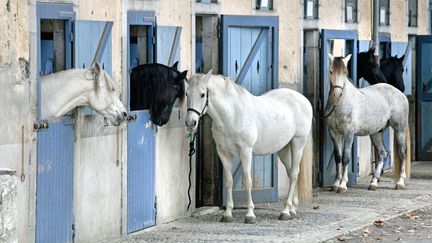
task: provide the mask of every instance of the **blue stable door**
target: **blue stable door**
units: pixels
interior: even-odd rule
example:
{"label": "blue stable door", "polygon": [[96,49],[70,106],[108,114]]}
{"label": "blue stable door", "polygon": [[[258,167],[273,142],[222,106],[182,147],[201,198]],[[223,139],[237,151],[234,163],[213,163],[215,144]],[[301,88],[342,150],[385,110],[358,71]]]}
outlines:
{"label": "blue stable door", "polygon": [[[128,122],[127,129],[127,229],[127,233],[135,232],[156,225],[155,175],[155,152],[156,140],[155,127],[150,121],[150,115],[148,110],[130,110],[130,85],[128,85],[128,112],[133,118]],[[133,68],[139,65],[154,62],[155,38],[155,18],[154,13],[146,12],[130,11],[128,14],[128,67],[129,71]],[[128,75],[128,84],[129,82],[129,73]]]}
{"label": "blue stable door", "polygon": [[[277,77],[278,21],[278,17],[238,16],[222,16],[222,66],[223,74],[229,77],[238,84],[243,86],[254,95],[260,95],[272,89],[277,87],[278,80]],[[277,190],[277,155],[254,156],[252,164],[252,195],[255,203],[276,201],[278,197]],[[242,178],[243,176],[243,170],[239,158],[233,158],[233,198],[235,203],[241,203],[246,202],[246,194],[244,190]],[[223,193],[224,204],[226,202],[225,193]]]}
{"label": "blue stable door", "polygon": [[432,35],[428,35],[426,36],[418,36],[416,39],[416,61],[417,65],[416,70],[416,76],[417,82],[416,86],[417,92],[417,121],[416,148],[417,160],[432,161]]}
{"label": "blue stable door", "polygon": [[[319,117],[322,117],[328,99],[328,95],[330,87],[330,76],[329,71],[330,65],[330,61],[328,57],[328,52],[335,56],[345,56],[349,54],[353,54],[348,65],[349,77],[353,80],[357,80],[356,70],[357,64],[357,48],[358,50],[357,32],[352,31],[332,30],[325,30],[322,30],[321,40],[322,42],[321,55],[321,75],[320,90],[321,104]],[[330,186],[334,183],[336,171],[334,156],[334,147],[329,133],[329,129],[325,119],[321,119],[320,134],[321,147],[320,148],[320,180],[321,186],[325,187]],[[355,137],[354,139],[351,156],[351,162],[348,168],[348,176],[349,178],[348,185],[355,185],[357,182],[358,169],[357,146],[357,140]],[[353,85],[357,86],[356,81]]]}
{"label": "blue stable door", "polygon": [[[38,124],[46,124],[45,128],[37,129],[37,151],[36,186],[36,218],[35,241],[43,243],[72,242],[74,234],[73,223],[73,172],[74,120],[70,117],[61,117],[55,121],[47,120],[42,115],[41,99],[44,94],[41,88],[41,80],[42,76],[57,71],[55,67],[55,54],[56,48],[61,48],[64,52],[64,68],[67,69],[71,68],[72,55],[71,54],[71,35],[73,12],[73,4],[59,4],[37,3],[37,59],[38,75],[37,80],[38,120],[33,123]],[[42,33],[41,25],[42,21],[50,21],[55,20],[61,22],[64,29],[58,31],[65,33],[64,38],[54,42],[55,37],[54,33]],[[56,46],[61,40],[65,40],[60,46]]]}

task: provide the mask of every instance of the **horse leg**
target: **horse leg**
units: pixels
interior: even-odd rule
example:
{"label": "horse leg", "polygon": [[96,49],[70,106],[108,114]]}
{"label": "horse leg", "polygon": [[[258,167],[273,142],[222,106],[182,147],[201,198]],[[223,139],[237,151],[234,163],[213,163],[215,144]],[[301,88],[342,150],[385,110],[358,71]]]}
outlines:
{"label": "horse leg", "polygon": [[406,178],[405,164],[406,162],[406,155],[407,147],[405,141],[406,134],[406,130],[405,129],[397,130],[395,128],[395,135],[397,143],[398,153],[401,161],[400,166],[400,174],[395,176],[399,177],[395,187],[396,190],[404,190],[405,186],[404,182]]}
{"label": "horse leg", "polygon": [[342,161],[343,167],[343,174],[341,182],[337,191],[339,193],[343,193],[347,191],[348,174],[348,166],[351,160],[350,156],[353,142],[354,135],[352,134],[347,134],[345,138],[344,145]]}
{"label": "horse leg", "polygon": [[[278,152],[278,156],[283,164],[285,166],[288,178],[290,180],[290,184],[291,184],[291,180],[290,175],[292,158],[291,151],[291,144],[289,143],[282,149]],[[289,197],[287,197],[287,201],[285,203],[285,207],[281,213],[278,219],[281,220],[286,220],[290,219],[290,209],[289,205],[290,205],[288,201]],[[289,191],[288,189],[288,193],[289,195]]]}
{"label": "horse leg", "polygon": [[379,180],[383,170],[384,165],[384,161],[387,157],[388,153],[387,149],[385,147],[383,139],[383,132],[381,132],[374,134],[370,135],[371,140],[374,146],[378,153],[378,160],[374,174],[371,182],[368,188],[368,190],[376,190]]}
{"label": "horse leg", "polygon": [[331,188],[333,192],[334,191],[337,191],[339,187],[340,183],[342,179],[342,136],[337,134],[333,133],[331,129],[329,129],[329,130],[334,147],[334,155],[336,167],[336,172],[335,181]]}
{"label": "horse leg", "polygon": [[252,187],[251,170],[252,160],[252,148],[243,148],[242,147],[240,156],[243,170],[243,183],[246,189],[247,203],[248,210],[245,219],[245,223],[253,224],[256,223],[256,217],[253,210],[254,210],[254,205],[252,199],[252,195],[251,191]]}
{"label": "horse leg", "polygon": [[298,201],[295,194],[296,194],[298,176],[300,171],[300,164],[303,153],[304,147],[307,141],[307,137],[300,137],[298,138],[293,138],[290,143],[291,145],[291,150],[292,156],[291,167],[289,173],[290,184],[288,193],[288,197],[286,202],[286,206],[284,210],[289,209],[289,213],[292,215],[297,215],[295,205]]}
{"label": "horse leg", "polygon": [[227,153],[221,149],[217,145],[217,152],[221,160],[223,166],[224,172],[224,182],[226,190],[227,198],[227,202],[225,211],[221,219],[221,222],[232,222],[233,220],[232,211],[234,206],[232,194],[233,181],[232,172],[232,156]]}

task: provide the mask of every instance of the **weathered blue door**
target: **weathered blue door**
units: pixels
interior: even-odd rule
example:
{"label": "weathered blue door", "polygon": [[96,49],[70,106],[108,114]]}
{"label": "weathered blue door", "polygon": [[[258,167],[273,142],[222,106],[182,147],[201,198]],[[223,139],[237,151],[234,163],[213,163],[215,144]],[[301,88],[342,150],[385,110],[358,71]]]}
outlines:
{"label": "weathered blue door", "polygon": [[[328,55],[329,52],[336,56],[345,56],[349,54],[353,54],[348,65],[349,75],[352,80],[357,80],[357,75],[356,71],[357,63],[357,32],[352,31],[332,30],[322,30],[321,42],[321,89],[321,111],[319,115],[322,116],[327,102],[330,85],[330,80],[329,69],[330,65]],[[328,130],[328,126],[325,119],[322,119],[320,131],[321,131],[320,169],[320,176],[321,186],[326,187],[333,184],[335,177],[334,147]],[[357,147],[356,137],[353,144],[351,158],[352,162],[348,168],[348,176],[349,178],[348,185],[354,185],[357,181],[358,168]],[[355,86],[357,86],[357,82],[353,81]]]}
{"label": "weathered blue door", "polygon": [[[38,130],[37,143],[37,167],[36,190],[36,242],[73,242],[73,237],[73,145],[74,139],[73,119],[70,117],[63,117],[55,121],[41,120],[41,106],[38,104],[38,119],[34,124],[47,124],[48,127]],[[42,35],[41,25],[42,21],[58,20],[63,21],[63,30],[65,34],[64,39],[64,68],[67,69],[71,68],[71,40],[70,35],[73,13],[73,8],[72,4],[49,4],[37,3],[37,16],[38,82],[37,87],[38,99],[38,103],[41,104],[41,96],[44,95],[41,90],[41,76],[60,70],[55,70],[55,60],[54,56],[55,47],[52,35],[48,34],[48,37]]]}
{"label": "weathered blue door", "polygon": [[417,85],[416,83],[417,97],[417,125],[417,136],[416,146],[417,160],[432,161],[432,34],[427,36],[418,36],[416,39],[416,63],[417,61],[416,73]]}
{"label": "weathered blue door", "polygon": [[[150,121],[150,115],[148,110],[130,110],[130,95],[128,95],[129,99],[128,104],[128,113],[132,116],[137,118],[128,122],[127,133],[128,133],[127,146],[127,233],[134,232],[155,225],[156,221],[155,182],[155,130],[154,126]],[[129,71],[133,68],[141,64],[150,63],[154,62],[154,47],[155,18],[154,13],[140,12],[128,12],[128,65]]]}
{"label": "weathered blue door", "polygon": [[[277,71],[278,61],[278,17],[238,16],[222,16],[222,70],[223,74],[229,77],[237,83],[242,85],[250,92],[255,95],[260,95],[273,88],[277,88],[278,82]],[[252,180],[253,184],[252,189],[254,202],[269,202],[277,200],[277,155],[266,155],[264,156],[254,156],[252,166]],[[233,196],[234,202],[239,203],[246,201],[246,195],[243,189],[242,176],[243,175],[241,163],[239,158],[234,158],[233,163],[233,176],[234,182],[233,189],[234,191]]]}

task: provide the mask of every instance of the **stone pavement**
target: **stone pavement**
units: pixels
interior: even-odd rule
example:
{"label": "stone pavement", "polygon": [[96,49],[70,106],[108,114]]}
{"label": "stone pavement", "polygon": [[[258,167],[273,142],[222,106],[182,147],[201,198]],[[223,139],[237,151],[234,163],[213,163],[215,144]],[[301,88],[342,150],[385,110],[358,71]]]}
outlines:
{"label": "stone pavement", "polygon": [[[187,218],[164,224],[130,235],[113,239],[107,239],[103,242],[243,242],[318,242],[332,239],[337,236],[359,230],[368,225],[372,225],[375,220],[381,220],[385,221],[396,217],[406,212],[432,205],[432,181],[425,179],[412,179],[407,182],[407,190],[401,191],[394,190],[393,178],[385,176],[381,180],[377,191],[366,191],[370,178],[360,179],[358,186],[350,187],[347,193],[339,194],[323,189],[315,189],[313,199],[310,205],[300,205],[297,218],[287,221],[281,221],[277,220],[283,205],[283,201],[267,204],[257,204],[255,210],[257,221],[256,225],[243,224],[246,209],[241,207],[233,211],[234,223],[220,223],[219,221],[222,215],[222,211]],[[419,171],[426,174],[432,173],[432,163],[426,164],[413,164],[412,171],[414,175]]]}

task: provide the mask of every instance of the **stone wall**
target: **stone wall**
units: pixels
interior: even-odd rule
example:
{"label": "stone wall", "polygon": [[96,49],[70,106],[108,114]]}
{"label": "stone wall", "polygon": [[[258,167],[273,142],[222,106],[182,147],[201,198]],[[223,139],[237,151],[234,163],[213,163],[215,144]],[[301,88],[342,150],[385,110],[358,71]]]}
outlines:
{"label": "stone wall", "polygon": [[7,242],[9,243],[18,242],[17,233],[17,210],[16,205],[17,187],[17,183],[15,175],[14,177],[15,172],[8,169],[0,169],[0,242]]}

